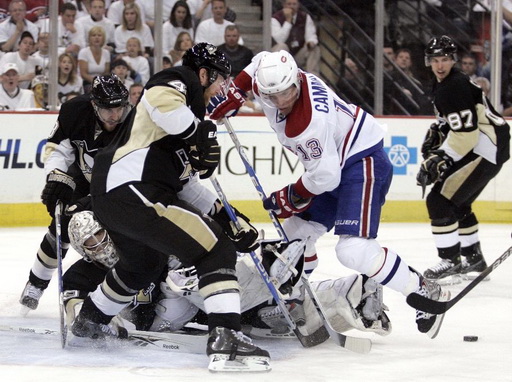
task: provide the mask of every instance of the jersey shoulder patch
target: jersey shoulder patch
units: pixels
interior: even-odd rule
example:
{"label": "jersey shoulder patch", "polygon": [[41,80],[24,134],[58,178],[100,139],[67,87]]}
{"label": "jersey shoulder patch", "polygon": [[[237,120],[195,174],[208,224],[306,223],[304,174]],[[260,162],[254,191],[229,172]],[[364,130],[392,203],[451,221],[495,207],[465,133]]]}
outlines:
{"label": "jersey shoulder patch", "polygon": [[187,93],[187,86],[180,80],[174,80],[167,82],[167,86],[168,85],[184,95],[188,94]]}

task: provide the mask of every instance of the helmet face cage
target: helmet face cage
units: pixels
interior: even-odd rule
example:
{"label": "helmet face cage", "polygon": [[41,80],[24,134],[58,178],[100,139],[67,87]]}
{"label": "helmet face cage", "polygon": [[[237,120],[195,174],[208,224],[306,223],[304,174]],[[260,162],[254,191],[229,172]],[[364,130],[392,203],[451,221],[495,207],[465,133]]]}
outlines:
{"label": "helmet face cage", "polygon": [[454,61],[457,61],[457,48],[453,40],[448,36],[444,35],[440,37],[434,37],[429,41],[425,50],[425,65],[430,67],[430,58],[435,57],[447,56],[451,56]]}
{"label": "helmet face cage", "polygon": [[208,76],[209,86],[215,82],[220,74],[226,81],[230,78],[231,72],[231,66],[224,53],[218,50],[216,46],[208,43],[203,42],[195,45],[193,47],[186,51],[183,57],[183,65],[192,68],[198,75],[200,69],[203,68],[207,70]]}
{"label": "helmet face cage", "polygon": [[256,74],[256,83],[260,97],[267,106],[275,107],[273,100],[277,97],[283,97],[290,96],[290,91],[294,85],[297,90],[296,99],[300,94],[300,74],[296,63],[292,56],[287,52],[283,50],[268,54],[261,59]]}
{"label": "helmet face cage", "polygon": [[69,223],[68,229],[71,246],[88,262],[96,262],[108,268],[112,268],[119,259],[117,255],[115,247],[107,232],[95,218],[91,211],[81,211],[72,216]]}

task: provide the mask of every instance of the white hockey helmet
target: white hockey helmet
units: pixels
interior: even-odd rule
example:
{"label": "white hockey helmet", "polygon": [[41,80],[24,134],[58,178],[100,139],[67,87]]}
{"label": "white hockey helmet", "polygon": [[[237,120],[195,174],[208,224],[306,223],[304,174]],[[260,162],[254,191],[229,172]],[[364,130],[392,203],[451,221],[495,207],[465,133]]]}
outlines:
{"label": "white hockey helmet", "polygon": [[282,92],[294,85],[300,90],[300,84],[299,71],[296,63],[293,57],[289,52],[282,50],[278,52],[273,52],[266,55],[260,61],[256,74],[256,83],[260,95],[270,95]]}
{"label": "white hockey helmet", "polygon": [[88,262],[94,261],[108,268],[112,268],[119,259],[116,252],[116,249],[108,233],[95,218],[93,212],[89,211],[82,211],[74,214],[71,218],[68,226],[68,230],[71,246]]}

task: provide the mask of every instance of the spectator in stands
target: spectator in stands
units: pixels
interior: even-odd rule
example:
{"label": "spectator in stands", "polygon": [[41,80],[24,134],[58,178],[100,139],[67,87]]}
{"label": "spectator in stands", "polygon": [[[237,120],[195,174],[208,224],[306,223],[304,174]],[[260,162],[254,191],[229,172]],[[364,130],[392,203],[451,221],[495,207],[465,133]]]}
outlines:
{"label": "spectator in stands", "polygon": [[[145,17],[145,21],[152,31],[154,29],[155,17],[155,1],[147,0],[142,1],[143,10]],[[174,4],[177,0],[162,0],[163,6],[162,4],[163,10],[163,15],[169,15]]]}
{"label": "spectator in stands", "polygon": [[63,53],[59,56],[58,77],[58,81],[57,85],[58,97],[60,103],[67,101],[70,93],[84,94],[83,84],[83,81],[81,77],[77,75],[77,63],[75,57],[69,53]]}
{"label": "spectator in stands", "polygon": [[132,106],[135,106],[138,102],[141,94],[143,90],[143,86],[144,85],[135,83],[130,86],[129,91],[129,101]]}
{"label": "spectator in stands", "polygon": [[231,65],[231,76],[235,77],[248,65],[249,65],[254,55],[252,51],[248,48],[239,44],[240,33],[237,25],[228,25],[225,30],[224,38],[225,42],[217,47],[224,53]]}
{"label": "spectator in stands", "polygon": [[65,0],[68,2],[74,5],[77,9],[76,19],[78,19],[85,16],[89,16],[90,12],[91,0]]}
{"label": "spectator in stands", "polygon": [[35,24],[26,19],[26,3],[22,0],[12,0],[9,5],[9,12],[10,16],[3,22],[0,25],[0,49],[4,52],[12,52],[18,50],[18,45],[22,33],[26,31],[31,33],[34,38],[37,38],[39,30]]}
{"label": "spectator in stands", "polygon": [[342,68],[342,76],[340,76],[338,83],[338,87],[340,90],[342,98],[346,101],[367,109],[368,105],[373,105],[373,97],[366,85],[366,78],[357,65],[352,59],[347,57]]}
{"label": "spectator in stands", "polygon": [[490,95],[491,86],[490,82],[487,78],[483,77],[476,77],[472,80],[481,87],[483,92],[486,97],[489,97]]}
{"label": "spectator in stands", "polygon": [[1,23],[7,19],[9,15],[8,14],[8,9],[10,1],[11,0],[0,0],[0,23]]}
{"label": "spectator in stands", "polygon": [[476,60],[476,59],[473,55],[469,54],[464,54],[461,58],[461,70],[465,72],[471,79],[474,79],[478,77],[477,72],[478,66]]}
{"label": "spectator in stands", "polygon": [[182,58],[185,52],[192,47],[194,43],[190,35],[186,32],[181,32],[178,36],[173,50],[170,51],[171,58],[172,60],[173,66],[182,66]]}
{"label": "spectator in stands", "polygon": [[44,76],[48,76],[48,69],[50,61],[49,46],[49,33],[44,31],[40,31],[39,33],[37,45],[36,49],[31,55],[31,56],[39,59],[41,63],[42,72],[39,74],[43,74]]}
{"label": "spectator in stands", "polygon": [[124,7],[128,4],[132,4],[134,3],[138,5],[140,12],[140,17],[141,21],[145,24],[145,17],[143,4],[143,0],[119,0],[114,2],[108,7],[107,14],[108,19],[114,22],[116,27],[122,24],[123,14]]}
{"label": "spectator in stands", "polygon": [[[201,21],[197,27],[195,38],[195,43],[206,42],[218,46],[224,43],[224,34],[226,26],[233,25],[233,22],[227,21],[224,17],[227,11],[227,6],[225,0],[211,0],[211,7],[213,16],[212,18]],[[239,43],[240,45],[244,45],[243,38],[240,36]]]}
{"label": "spectator in stands", "polygon": [[394,70],[394,66],[393,64],[395,61],[395,55],[394,48],[391,46],[384,46],[383,49],[383,54],[385,55],[384,60],[383,67],[385,72],[390,72]]}
{"label": "spectator in stands", "polygon": [[319,75],[320,55],[320,49],[318,45],[318,40],[316,32],[316,27],[311,17],[305,12],[299,9],[300,5],[299,0],[284,0],[283,5],[283,9],[277,12],[272,16],[271,25],[271,34],[275,44],[272,49],[272,51],[286,50],[292,54],[298,66],[314,74]]}
{"label": "spectator in stands", "polygon": [[88,46],[80,50],[78,57],[79,68],[80,74],[83,80],[84,88],[84,92],[89,93],[92,82],[95,76],[110,74],[110,52],[106,49],[103,48],[106,40],[105,30],[100,26],[94,26],[89,30],[88,37]]}
{"label": "spectator in stands", "polygon": [[109,44],[109,48],[105,47],[107,49],[112,52],[115,42],[115,27],[114,23],[105,16],[106,9],[104,0],[91,0],[90,5],[90,15],[79,18],[76,23],[81,25],[85,38],[86,42],[88,43],[89,32],[92,28],[97,26],[102,27],[105,32],[105,44]]}
{"label": "spectator in stands", "polygon": [[33,109],[35,106],[33,91],[27,89],[23,89],[18,86],[19,82],[19,73],[17,65],[14,63],[9,62],[0,66],[1,70],[0,102],[0,111],[13,111],[25,109]]}
{"label": "spectator in stands", "polygon": [[144,57],[151,57],[154,47],[154,40],[150,29],[141,19],[139,6],[133,2],[125,5],[123,12],[122,23],[115,30],[115,37],[116,53],[126,53],[126,42],[131,37],[137,37],[141,42],[144,47]]}
{"label": "spectator in stands", "polygon": [[431,103],[425,92],[422,84],[414,75],[412,71],[412,60],[410,50],[403,48],[398,50],[396,54],[395,63],[400,70],[393,70],[391,73],[394,82],[400,86],[401,94],[397,92],[397,100],[406,110],[409,115],[423,115],[432,113]]}
{"label": "spectator in stands", "polygon": [[19,75],[18,79],[20,88],[26,89],[30,87],[30,83],[35,76],[42,73],[43,61],[39,58],[31,56],[34,51],[34,39],[30,32],[26,31],[22,33],[19,44],[19,50],[15,52],[8,52],[0,59],[0,67],[6,63],[15,63],[17,66],[17,72]]}
{"label": "spectator in stands", "polygon": [[[62,7],[58,22],[58,54],[67,53],[71,53],[76,57],[80,49],[86,47],[85,35],[81,25],[75,22],[77,13],[77,9],[75,5],[71,3],[64,3]],[[41,31],[49,32],[49,20],[47,19],[42,22]]]}
{"label": "spectator in stands", "polygon": [[129,75],[131,69],[127,63],[127,62],[122,59],[118,59],[113,62],[112,61],[111,70],[112,74],[116,74],[128,90],[134,83],[133,79],[131,79]]}
{"label": "spectator in stands", "polygon": [[43,75],[37,75],[31,82],[31,89],[34,95],[35,108],[38,109],[48,110],[48,84],[47,77]]}
{"label": "spectator in stands", "polygon": [[164,55],[162,58],[162,69],[164,69],[171,68],[173,65],[171,57],[168,55]]}
{"label": "spectator in stands", "polygon": [[[26,10],[26,19],[32,22],[41,28],[40,23],[48,19],[49,17],[48,7],[49,5],[49,0],[25,0],[27,12]],[[58,0],[58,4],[59,10],[65,2],[62,0]]]}
{"label": "spectator in stands", "polygon": [[163,36],[162,47],[163,54],[168,54],[174,46],[179,33],[184,31],[189,33],[192,39],[194,39],[194,27],[189,7],[186,1],[180,0],[174,4],[168,20],[164,23],[162,32]]}
{"label": "spectator in stands", "polygon": [[[150,65],[148,59],[144,57],[140,40],[136,37],[132,37],[127,40],[126,45],[126,53],[122,56],[123,60],[127,62],[131,68],[137,75],[135,75],[132,71],[131,76],[135,82],[139,82],[144,86],[149,79],[150,75]],[[136,78],[138,74],[139,78],[138,81]]]}

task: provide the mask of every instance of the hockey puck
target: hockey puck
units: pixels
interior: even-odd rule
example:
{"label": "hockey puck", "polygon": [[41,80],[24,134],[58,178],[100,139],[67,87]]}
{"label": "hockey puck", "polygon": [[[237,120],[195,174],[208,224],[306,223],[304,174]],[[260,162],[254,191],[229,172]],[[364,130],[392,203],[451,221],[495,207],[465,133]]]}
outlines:
{"label": "hockey puck", "polygon": [[464,336],[463,339],[466,342],[477,342],[478,340],[478,336]]}

